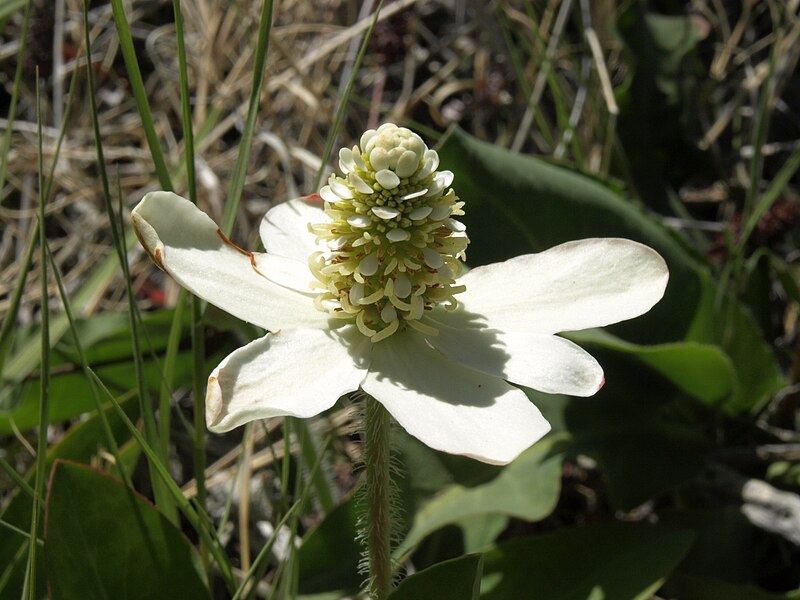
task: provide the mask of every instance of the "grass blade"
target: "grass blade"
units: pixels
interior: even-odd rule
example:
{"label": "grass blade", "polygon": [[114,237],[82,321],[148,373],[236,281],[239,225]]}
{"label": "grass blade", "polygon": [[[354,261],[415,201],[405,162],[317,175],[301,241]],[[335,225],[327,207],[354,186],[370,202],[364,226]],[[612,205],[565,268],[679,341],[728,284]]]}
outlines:
{"label": "grass blade", "polygon": [[[41,498],[44,490],[49,406],[49,392],[50,376],[49,367],[50,349],[47,262],[48,264],[45,226],[45,209],[46,199],[43,182],[44,178],[41,105],[39,82],[38,66],[36,72],[36,112],[37,122],[39,210],[38,212],[41,279],[41,351],[40,403],[35,480],[30,535],[31,540],[37,539],[41,512]],[[30,600],[36,600],[37,552],[37,544],[29,544],[27,580],[25,584],[27,596]]]}
{"label": "grass blade", "polygon": [[47,248],[48,254],[60,295],[74,340],[75,347],[80,365],[90,383],[90,389],[106,440],[107,445],[115,460],[123,480],[128,487],[133,487],[127,472],[123,467],[124,463],[121,457],[117,443],[100,400],[98,392],[89,374],[88,365],[83,346],[77,328],[74,314],[69,297],[65,289],[54,257],[48,243]]}
{"label": "grass blade", "polygon": [[[193,457],[195,477],[197,485],[197,502],[205,508],[206,502],[205,474],[206,460],[205,435],[205,390],[206,386],[205,361],[205,333],[202,321],[202,313],[205,305],[198,297],[192,296],[190,301],[191,311],[191,329],[193,368],[194,427],[193,436]],[[173,0],[173,10],[175,20],[180,80],[184,151],[189,197],[193,203],[197,203],[196,181],[194,159],[194,139],[188,80],[188,75],[180,0]]]}
{"label": "grass blade", "polygon": [[[111,234],[119,263],[123,271],[128,301],[134,364],[140,405],[140,409],[147,438],[151,445],[157,449],[160,461],[166,462],[167,449],[161,445],[152,406],[148,399],[148,392],[144,380],[142,357],[137,318],[137,311],[128,270],[127,253],[127,243],[125,237],[125,227],[117,222],[111,200],[110,187],[106,168],[95,98],[96,90],[91,65],[92,61],[91,42],[89,38],[88,2],[84,2],[84,27],[87,58],[87,79],[89,86],[89,98],[97,158],[97,163],[103,191],[103,200],[109,220]],[[156,475],[152,464],[148,463],[154,493],[158,506],[173,523],[177,523],[178,518],[177,510],[174,503]],[[124,29],[128,34],[128,41],[132,46],[126,20]],[[120,33],[121,45],[124,54],[125,44]],[[144,106],[145,112],[149,117],[149,106]],[[118,30],[121,28],[114,10]],[[137,88],[131,81],[135,94]],[[137,75],[139,65],[135,65]],[[140,105],[140,113],[144,108]],[[121,17],[124,22],[124,12]]]}
{"label": "grass blade", "polygon": [[220,229],[225,235],[230,236],[234,225],[244,186],[257,117],[260,107],[260,100],[264,81],[266,60],[269,44],[272,21],[273,4],[272,0],[264,0],[259,25],[259,33],[255,55],[253,73],[253,80],[249,100],[247,117],[239,144],[239,150],[224,211]]}
{"label": "grass blade", "polygon": [[[35,242],[38,237],[38,220],[34,220],[31,230],[30,239],[30,245],[23,261],[7,314],[0,328],[0,378],[4,378],[4,368],[6,357],[10,348],[11,336],[13,326],[16,322],[21,300],[28,274],[32,266],[34,251],[36,246]],[[45,185],[44,197],[49,201],[53,190],[53,183],[55,179],[55,170],[58,163],[66,130],[66,125],[71,115],[77,80],[78,69],[73,71],[68,92],[68,99],[60,126],[59,133],[54,150],[52,163],[49,170]],[[2,160],[0,164],[0,170],[4,171],[7,167],[8,160]],[[13,111],[9,112],[9,133],[13,124]],[[4,185],[5,174],[0,174],[0,190]],[[4,150],[3,156],[8,157],[8,148]],[[27,34],[23,29],[23,40]],[[17,93],[15,87],[14,96]]]}
{"label": "grass blade", "polygon": [[135,51],[129,26],[121,0],[110,0],[115,24],[119,38],[120,49],[122,53],[134,97],[142,122],[142,127],[148,143],[156,172],[161,187],[166,190],[173,190],[171,180],[158,137],[156,133],[151,111]]}

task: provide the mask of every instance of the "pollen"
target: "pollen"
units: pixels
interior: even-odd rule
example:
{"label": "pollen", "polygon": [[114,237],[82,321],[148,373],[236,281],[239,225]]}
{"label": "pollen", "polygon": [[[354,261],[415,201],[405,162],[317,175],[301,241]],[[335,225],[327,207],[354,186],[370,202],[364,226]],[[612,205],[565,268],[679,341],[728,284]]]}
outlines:
{"label": "pollen", "polygon": [[438,171],[439,157],[435,151],[428,149],[420,137],[408,129],[387,123],[376,129],[365,132],[356,146],[339,150],[340,175],[333,174],[320,192],[329,221],[309,224],[309,228],[323,249],[310,255],[309,266],[315,277],[318,291],[314,306],[334,317],[352,321],[362,334],[377,342],[409,327],[429,335],[437,335],[436,328],[424,322],[426,313],[441,303],[449,311],[458,306],[455,296],[465,288],[455,282],[462,271],[468,240],[464,225],[456,218],[463,215],[463,205],[451,187],[454,175],[449,171]]}

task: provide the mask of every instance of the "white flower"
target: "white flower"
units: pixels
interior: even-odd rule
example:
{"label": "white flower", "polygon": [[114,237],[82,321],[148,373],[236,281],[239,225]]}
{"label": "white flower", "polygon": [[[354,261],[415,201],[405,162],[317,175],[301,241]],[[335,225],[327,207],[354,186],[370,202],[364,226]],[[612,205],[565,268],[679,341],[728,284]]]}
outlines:
{"label": "white flower", "polygon": [[462,205],[450,188],[452,173],[436,171],[439,159],[413,132],[388,124],[364,134],[359,146],[339,152],[343,177],[332,176],[319,195],[280,204],[266,214],[259,229],[266,253],[248,253],[229,241],[210,218],[188,201],[170,192],[150,192],[133,211],[132,219],[139,239],[155,262],[185,288],[237,317],[271,332],[230,354],[210,375],[206,401],[208,429],[222,433],[252,420],[278,416],[311,417],[331,407],[339,397],[360,388],[378,400],[407,431],[432,448],[497,464],[507,464],[551,429],[548,423],[517,385],[548,392],[590,397],[603,385],[603,371],[594,358],[572,342],[553,334],[610,324],[646,313],[662,296],[669,276],[665,262],[653,249],[625,239],[587,239],[475,269],[458,277],[468,240],[458,217]]}

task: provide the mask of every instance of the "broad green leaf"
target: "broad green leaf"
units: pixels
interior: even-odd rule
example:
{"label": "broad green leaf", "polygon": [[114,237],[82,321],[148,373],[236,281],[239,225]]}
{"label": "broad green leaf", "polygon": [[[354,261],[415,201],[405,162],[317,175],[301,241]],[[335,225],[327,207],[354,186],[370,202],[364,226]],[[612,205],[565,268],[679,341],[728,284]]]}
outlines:
{"label": "broad green leaf", "polygon": [[[395,554],[410,553],[427,535],[448,525],[460,526],[463,551],[471,551],[483,547],[497,536],[504,527],[509,515],[529,520],[538,520],[548,515],[556,504],[560,490],[560,454],[549,456],[554,440],[547,440],[539,443],[508,467],[498,467],[433,451],[398,429],[393,439],[404,474],[394,479],[398,486],[397,508],[394,514],[400,534],[410,533]],[[314,529],[307,534],[299,551],[300,571],[300,592],[305,595],[328,592],[336,589],[343,594],[357,592],[363,580],[357,571],[363,548],[356,542],[359,492],[336,508]]]}
{"label": "broad green leaf", "polygon": [[731,362],[727,355],[717,347],[693,342],[678,342],[646,346],[629,343],[603,330],[595,329],[572,333],[566,336],[588,350],[595,346],[630,354],[666,378],[681,390],[710,405],[720,402],[732,393],[736,381]]}
{"label": "broad green leaf", "polygon": [[786,385],[786,381],[776,361],[771,348],[764,340],[758,326],[749,309],[742,304],[733,302],[727,295],[721,305],[716,304],[714,287],[705,285],[698,306],[696,319],[686,336],[687,340],[705,343],[716,343],[721,346],[732,361],[737,381],[734,394],[719,406],[724,412],[732,415],[759,412],[775,393]]}
{"label": "broad green leaf", "polygon": [[617,30],[627,46],[630,71],[626,81],[615,88],[620,111],[618,125],[619,138],[628,168],[639,193],[648,205],[663,213],[671,212],[670,193],[689,177],[713,169],[710,154],[700,150],[696,141],[702,133],[696,103],[702,78],[707,71],[698,55],[697,44],[699,40],[690,17],[686,15],[675,16],[648,12],[648,3],[633,2],[618,12]]}
{"label": "broad green leaf", "polygon": [[467,258],[472,266],[504,260],[523,253],[537,252],[570,240],[591,237],[623,237],[647,244],[663,256],[670,268],[670,281],[663,299],[644,316],[608,328],[611,332],[630,342],[648,344],[688,341],[719,346],[731,359],[738,382],[732,395],[720,406],[729,413],[757,410],[783,385],[782,376],[770,348],[763,341],[759,330],[746,308],[737,302],[729,308],[717,306],[714,299],[720,296],[703,260],[692,254],[676,236],[643,211],[591,178],[532,157],[523,156],[478,140],[455,127],[447,136],[440,150],[442,166],[455,172],[455,190],[466,203],[464,220],[471,240]]}
{"label": "broad green leaf", "polygon": [[778,594],[770,593],[752,585],[733,584],[722,580],[689,575],[679,572],[675,572],[670,577],[665,586],[665,592],[672,598],[680,598],[680,600],[795,600],[800,598],[800,591],[790,592],[786,594]]}
{"label": "broad green leaf", "polygon": [[435,598],[439,600],[477,600],[480,595],[480,586],[483,562],[483,556],[479,554],[471,554],[439,563],[409,577],[403,580],[394,592],[389,596],[390,600],[417,600],[425,598]]}
{"label": "broad green leaf", "polygon": [[53,598],[115,599],[174,598],[198,599],[211,597],[198,569],[199,558],[190,543],[172,523],[145,499],[106,474],[85,466],[58,460],[53,469],[48,497],[45,551],[48,584]]}
{"label": "broad green leaf", "polygon": [[[77,321],[77,329],[89,363],[95,367],[95,371],[111,389],[121,393],[133,389],[136,384],[132,361],[128,315],[121,313],[107,313]],[[78,359],[72,332],[67,332],[54,346],[50,356],[53,366],[50,393],[50,420],[54,422],[70,419],[94,408],[90,386],[77,363]],[[0,435],[12,433],[12,420],[18,429],[24,431],[34,426],[38,420],[38,384],[36,380],[29,380],[15,386],[10,385],[4,390],[13,400],[14,410],[9,412],[0,411]],[[163,310],[142,315],[149,343],[145,364],[145,376],[149,386],[156,390],[162,382],[161,369],[150,357],[150,351],[160,355],[165,351],[174,315],[174,310]],[[189,382],[192,372],[191,352],[187,351],[177,355],[175,385],[180,386]],[[207,359],[208,372],[226,355],[223,347]]]}
{"label": "broad green leaf", "polygon": [[300,593],[304,595],[322,594],[335,590],[343,594],[357,592],[363,580],[358,572],[362,548],[356,540],[358,514],[357,497],[351,496],[348,500],[338,506],[313,530],[306,535],[298,552]]}
{"label": "broad green leaf", "polygon": [[538,600],[600,600],[607,599],[648,600],[689,549],[693,537],[691,532],[659,530],[646,525],[612,524],[565,530],[556,533],[517,539],[499,545],[485,554],[484,573],[481,589],[481,598],[488,600],[515,600],[532,596]]}
{"label": "broad green leaf", "polygon": [[[123,313],[106,313],[78,319],[76,325],[88,361],[102,371],[104,365],[113,368],[113,363],[124,359],[131,360],[130,334],[127,315]],[[51,402],[51,408],[62,415],[69,412],[70,396],[81,396],[87,399],[85,406],[94,407],[88,398],[88,388],[80,368],[73,338],[65,315],[58,315],[51,320],[51,332],[64,319],[68,329],[57,337],[51,335],[52,347],[50,358],[52,369],[51,377],[52,381],[51,390],[56,396]],[[5,418],[20,410],[22,403],[34,401],[38,405],[38,383],[30,387],[32,368],[38,366],[38,358],[23,368],[24,359],[29,355],[32,361],[32,343],[40,338],[40,331],[36,328],[25,333],[18,352],[13,353],[5,374],[8,380],[0,393],[0,434],[9,433],[10,429]],[[163,352],[174,312],[170,309],[142,315],[154,353]],[[23,419],[17,421],[18,428],[24,430],[32,426]],[[123,372],[130,370],[124,367]]]}
{"label": "broad green leaf", "polygon": [[681,338],[691,325],[703,285],[699,275],[700,265],[671,233],[647,216],[642,210],[594,180],[566,168],[518,154],[480,141],[457,128],[451,131],[440,150],[442,167],[455,173],[454,189],[465,203],[465,216],[460,218],[466,225],[471,242],[467,254],[469,265],[475,266],[504,260],[522,254],[541,251],[564,242],[589,237],[622,237],[645,243],[659,252],[670,266],[670,280],[664,299],[644,316],[614,329],[626,340],[642,343],[670,342]]}
{"label": "broad green leaf", "polygon": [[700,472],[705,462],[705,454],[712,446],[704,429],[690,420],[678,418],[686,409],[686,402],[667,379],[640,362],[636,356],[593,346],[592,351],[604,368],[606,379],[604,387],[592,398],[572,398],[526,390],[528,395],[552,425],[553,431],[567,433],[570,439],[559,446],[559,450],[569,456],[580,454],[589,455],[598,461],[604,473],[610,501],[615,508],[631,510],[654,496],[690,479]]}
{"label": "broad green leaf", "polygon": [[[739,506],[723,506],[711,509],[690,509],[663,511],[659,516],[660,522],[667,526],[694,531],[696,537],[692,549],[681,565],[681,572],[691,575],[714,578],[738,584],[754,584],[759,576],[762,566],[773,562],[776,551],[774,536],[759,529],[749,522],[742,512]],[[777,563],[773,563],[773,568],[777,568]]]}
{"label": "broad green leaf", "polygon": [[[59,458],[82,462],[88,462],[96,455],[99,449],[105,448],[105,439],[101,422],[96,413],[71,427],[58,443],[48,450],[47,465],[48,472],[54,461]],[[28,529],[31,519],[31,498],[17,489],[0,512],[0,518],[24,530]],[[14,557],[26,543],[26,539],[9,531],[0,536],[0,565],[13,564]],[[129,439],[129,433],[113,406],[106,406],[105,412],[111,429],[118,443],[122,444]],[[12,570],[12,575],[0,588],[0,598],[19,597],[25,568]],[[133,397],[121,402],[122,408],[131,419],[135,420],[138,416],[138,403]],[[33,473],[29,472],[25,477],[31,482]],[[45,582],[42,580],[37,588],[44,589]],[[37,571],[43,574],[44,568]]]}
{"label": "broad green leaf", "polygon": [[407,555],[427,535],[444,526],[466,518],[489,513],[506,515],[529,521],[539,520],[550,514],[555,506],[560,492],[561,466],[562,455],[553,451],[554,446],[565,438],[550,436],[527,450],[511,464],[500,470],[498,475],[488,482],[471,487],[455,484],[446,488],[416,512],[411,529],[396,551],[397,556]]}
{"label": "broad green leaf", "polygon": [[463,544],[465,553],[471,553],[483,550],[495,542],[498,536],[508,527],[509,517],[505,515],[489,513],[464,518],[457,522],[463,533]]}

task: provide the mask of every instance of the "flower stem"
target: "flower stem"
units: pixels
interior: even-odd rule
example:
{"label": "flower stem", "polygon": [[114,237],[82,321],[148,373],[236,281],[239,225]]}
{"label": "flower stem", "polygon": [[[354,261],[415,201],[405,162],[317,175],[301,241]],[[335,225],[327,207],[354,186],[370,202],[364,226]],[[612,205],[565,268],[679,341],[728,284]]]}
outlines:
{"label": "flower stem", "polygon": [[383,406],[368,395],[365,399],[365,439],[364,446],[366,477],[366,537],[369,575],[369,593],[371,600],[385,600],[391,591],[393,583],[391,552],[391,510],[390,506],[391,492],[390,467],[390,416]]}

